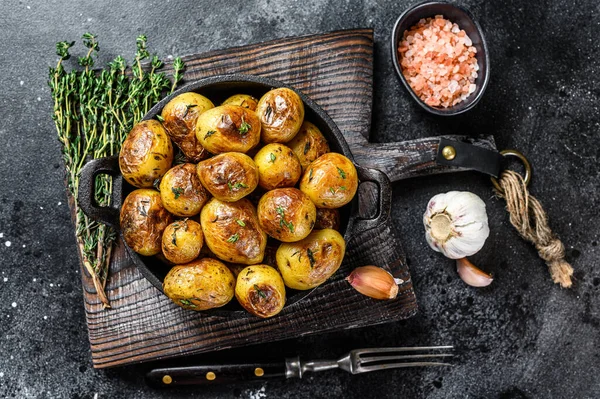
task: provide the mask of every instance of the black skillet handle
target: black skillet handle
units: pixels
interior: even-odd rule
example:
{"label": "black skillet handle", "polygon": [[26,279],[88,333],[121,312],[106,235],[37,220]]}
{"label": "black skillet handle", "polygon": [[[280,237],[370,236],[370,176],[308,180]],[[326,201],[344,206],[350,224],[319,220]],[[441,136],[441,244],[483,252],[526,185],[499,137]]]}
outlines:
{"label": "black skillet handle", "polygon": [[239,364],[217,365],[206,365],[182,367],[173,367],[154,369],[150,371],[146,374],[146,382],[151,386],[164,388],[187,385],[201,385],[206,386],[211,385],[263,380],[273,378],[286,379],[286,365],[282,362],[280,363],[267,363],[263,364],[259,363]]}
{"label": "black skillet handle", "polygon": [[[83,168],[80,174],[78,192],[78,204],[81,209],[87,216],[96,221],[109,225],[118,229],[119,225],[119,220],[123,179],[120,170],[118,162],[118,156],[109,157],[90,160]],[[107,174],[113,176],[113,189],[111,205],[106,207],[102,207],[98,205],[95,199],[95,184],[96,176],[102,174]]]}
{"label": "black skillet handle", "polygon": [[367,182],[371,182],[377,185],[377,197],[375,202],[377,203],[377,209],[374,217],[370,218],[356,218],[353,231],[354,234],[359,234],[363,232],[383,225],[388,219],[390,214],[392,201],[392,188],[390,180],[386,174],[378,170],[366,168],[356,165],[359,179],[361,183]]}

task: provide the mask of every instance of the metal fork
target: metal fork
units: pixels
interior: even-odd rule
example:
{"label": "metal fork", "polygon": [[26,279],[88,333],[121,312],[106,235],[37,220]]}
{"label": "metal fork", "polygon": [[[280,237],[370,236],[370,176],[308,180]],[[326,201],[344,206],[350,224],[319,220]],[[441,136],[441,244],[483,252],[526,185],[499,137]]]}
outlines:
{"label": "metal fork", "polygon": [[404,354],[409,353],[437,350],[452,350],[454,346],[434,346],[430,347],[400,347],[357,349],[351,351],[337,360],[325,360],[303,361],[298,357],[290,358],[286,359],[286,378],[302,378],[305,372],[317,372],[335,369],[341,369],[352,374],[357,374],[380,370],[399,368],[430,366],[453,366],[449,363],[437,361],[425,361],[426,359],[445,358],[453,357],[453,354],[445,353],[436,353]]}
{"label": "metal fork", "polygon": [[451,350],[452,346],[436,346],[431,347],[414,347],[357,349],[336,360],[323,360],[303,361],[298,357],[285,359],[285,362],[247,362],[228,364],[196,365],[192,366],[159,368],[150,371],[146,376],[148,383],[155,386],[168,387],[183,385],[211,385],[215,384],[262,380],[273,378],[302,378],[305,372],[316,372],[335,369],[341,369],[352,374],[358,374],[373,371],[398,368],[429,366],[452,366],[448,363],[439,360],[454,356],[449,353],[431,353],[432,351]]}

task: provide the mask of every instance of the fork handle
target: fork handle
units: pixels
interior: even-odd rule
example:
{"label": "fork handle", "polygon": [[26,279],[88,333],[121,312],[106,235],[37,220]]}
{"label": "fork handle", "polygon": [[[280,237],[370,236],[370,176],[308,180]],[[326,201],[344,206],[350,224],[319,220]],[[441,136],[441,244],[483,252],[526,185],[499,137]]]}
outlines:
{"label": "fork handle", "polygon": [[146,380],[149,385],[166,388],[175,386],[190,385],[213,385],[225,383],[233,383],[247,381],[258,381],[273,378],[286,378],[286,364],[282,362],[280,363],[260,363],[238,364],[216,365],[203,365],[183,367],[173,367],[153,369],[146,374]]}

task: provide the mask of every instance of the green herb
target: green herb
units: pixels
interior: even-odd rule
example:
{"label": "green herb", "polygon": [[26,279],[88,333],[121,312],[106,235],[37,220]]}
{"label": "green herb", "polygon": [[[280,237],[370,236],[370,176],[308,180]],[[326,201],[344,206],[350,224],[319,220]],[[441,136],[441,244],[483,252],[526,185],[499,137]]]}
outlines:
{"label": "green herb", "polygon": [[191,108],[195,107],[198,105],[196,104],[187,104],[186,107],[186,109],[184,113],[183,118],[185,118],[187,116],[190,109]]}
{"label": "green herb", "polygon": [[342,179],[346,179],[346,172],[340,168],[338,167],[337,166],[337,170],[339,174],[342,178]]}
{"label": "green herb", "polygon": [[175,89],[176,88],[178,83],[183,79],[183,72],[185,68],[185,64],[179,56],[174,59],[173,66],[174,71],[173,76],[173,83],[170,92],[172,93]]}
{"label": "green herb", "polygon": [[347,190],[346,189],[346,187],[344,186],[340,186],[339,189],[343,191]]}
{"label": "green herb", "polygon": [[[141,61],[150,57],[147,47],[147,38],[141,34],[136,40],[136,51],[132,66],[128,69],[125,57],[118,56],[103,68],[93,70],[99,47],[97,36],[86,32],[82,37],[83,45],[87,50],[77,63],[82,68],[69,71],[65,70],[63,62],[71,57],[69,51],[75,42],[62,41],[56,44],[56,53],[59,57],[56,67],[50,69],[48,82],[53,103],[53,118],[61,147],[66,173],[66,184],[74,203],[76,238],[83,265],[91,277],[98,297],[105,307],[111,307],[104,291],[113,247],[117,234],[113,229],[103,224],[91,221],[81,210],[77,204],[80,171],[89,158],[101,158],[117,155],[128,132],[166,93],[170,86],[173,90],[182,76],[183,64],[179,59],[179,67],[174,65],[178,78],[171,82],[165,74],[157,71],[162,67],[162,61],[156,56],[151,57],[150,66],[142,68]],[[101,206],[110,206],[113,189],[112,176],[98,175],[95,182],[94,200]],[[137,209],[141,216],[148,216],[147,207],[141,204]]]}
{"label": "green herb", "polygon": [[337,193],[336,192],[333,187],[329,187],[329,191],[333,194]]}
{"label": "green herb", "polygon": [[211,130],[207,131],[207,132],[204,137],[204,140],[208,139],[211,136],[216,133],[216,131]]}
{"label": "green herb", "polygon": [[192,303],[190,299],[182,299],[178,300],[183,304],[190,307],[194,308],[198,307],[196,305]]}
{"label": "green herb", "polygon": [[158,178],[153,181],[153,187],[158,191],[160,191],[160,184],[161,180],[162,179]]}
{"label": "green herb", "polygon": [[172,244],[175,246],[177,246],[177,240],[176,233],[179,228],[177,227],[175,227],[172,234]]}
{"label": "green herb", "polygon": [[280,227],[286,226],[293,234],[294,232],[294,226],[292,222],[287,222],[285,219],[285,213],[284,209],[280,206],[276,207],[276,211],[280,216]]}
{"label": "green herb", "polygon": [[311,147],[311,145],[310,141],[307,141],[305,144],[303,152],[304,156],[305,155],[307,154]]}
{"label": "green herb", "polygon": [[157,113],[156,118],[160,123],[163,123],[164,122],[164,118],[160,115],[159,116]]}
{"label": "green herb", "polygon": [[251,125],[245,121],[243,117],[242,118],[242,122],[238,130],[240,134],[240,135],[244,135],[248,133],[251,129]]}
{"label": "green herb", "polygon": [[245,227],[246,226],[245,222],[239,219],[236,219],[237,224],[241,226],[241,227]]}
{"label": "green herb", "polygon": [[309,183],[313,178],[313,170],[312,167],[309,171]]}
{"label": "green herb", "polygon": [[260,289],[256,284],[254,284],[254,288],[260,297],[264,299],[267,298],[266,294],[261,290]]}
{"label": "green herb", "polygon": [[184,190],[183,188],[177,187],[172,187],[172,189],[171,189],[174,195],[174,198],[177,199],[179,198],[182,193],[183,195]]}
{"label": "green herb", "polygon": [[174,164],[177,165],[182,164],[188,162],[184,153],[180,151],[178,151],[174,159]]}
{"label": "green herb", "polygon": [[302,255],[301,251],[297,250],[299,251],[296,251],[290,256],[294,257],[292,256],[298,255],[298,259],[299,263],[301,261]]}
{"label": "green herb", "polygon": [[309,248],[307,248],[307,255],[309,259],[311,269],[314,268],[315,262],[314,255],[311,249]]}
{"label": "green herb", "polygon": [[276,156],[272,153],[271,152],[269,156],[270,158],[269,163],[274,163],[276,159]]}
{"label": "green herb", "polygon": [[234,189],[246,188],[249,187],[245,184],[240,182],[233,184],[231,182],[227,182],[228,187],[231,191]]}
{"label": "green herb", "polygon": [[227,242],[230,243],[234,243],[238,241],[239,239],[239,233],[235,233],[227,239]]}
{"label": "green herb", "polygon": [[271,117],[273,111],[272,107],[268,104],[264,116],[265,114],[265,119],[266,121],[270,121],[270,117]]}

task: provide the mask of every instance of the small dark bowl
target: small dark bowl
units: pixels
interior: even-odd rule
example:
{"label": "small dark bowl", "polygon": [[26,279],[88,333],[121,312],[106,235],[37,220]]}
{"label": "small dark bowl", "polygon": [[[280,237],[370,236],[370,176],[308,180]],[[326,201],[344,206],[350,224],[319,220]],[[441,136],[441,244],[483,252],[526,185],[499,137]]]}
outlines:
{"label": "small dark bowl", "polygon": [[[402,82],[414,100],[425,110],[436,115],[445,116],[458,115],[474,107],[482,97],[489,80],[489,58],[487,46],[481,27],[473,18],[470,12],[463,8],[447,2],[425,2],[417,5],[407,10],[398,18],[393,29],[391,45],[392,58],[396,71]],[[477,87],[474,93],[470,94],[465,100],[451,107],[445,108],[432,107],[424,103],[415,93],[403,75],[398,50],[398,46],[405,31],[417,24],[420,19],[433,17],[437,15],[442,15],[457,25],[467,33],[477,51],[476,56],[479,66],[478,76],[475,81]]]}

